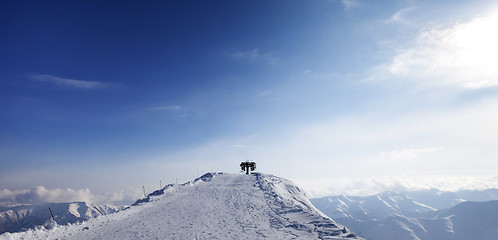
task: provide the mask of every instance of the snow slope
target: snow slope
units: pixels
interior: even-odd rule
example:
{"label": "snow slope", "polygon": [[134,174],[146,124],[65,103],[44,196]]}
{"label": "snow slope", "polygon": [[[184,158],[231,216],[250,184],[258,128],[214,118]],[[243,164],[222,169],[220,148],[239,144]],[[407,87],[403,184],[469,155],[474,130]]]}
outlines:
{"label": "snow slope", "polygon": [[63,226],[57,226],[49,230],[41,229],[12,234],[8,233],[0,235],[0,239],[161,239],[362,239],[345,228],[338,224],[314,208],[301,190],[294,184],[287,180],[270,175],[259,174],[249,175],[227,174],[219,173],[213,174],[209,173],[192,182],[180,185],[169,185],[162,189],[151,194],[145,199],[138,201],[136,205],[114,214],[96,217],[83,223]]}
{"label": "snow slope", "polygon": [[71,203],[45,203],[24,205],[20,205],[12,207],[0,207],[0,234],[6,232],[16,232],[46,224],[50,221],[51,217],[49,210],[50,207],[56,221],[60,224],[74,223],[79,221],[83,221],[97,216],[103,214],[107,214],[116,212],[122,208],[109,205],[93,205],[83,202],[73,202]]}

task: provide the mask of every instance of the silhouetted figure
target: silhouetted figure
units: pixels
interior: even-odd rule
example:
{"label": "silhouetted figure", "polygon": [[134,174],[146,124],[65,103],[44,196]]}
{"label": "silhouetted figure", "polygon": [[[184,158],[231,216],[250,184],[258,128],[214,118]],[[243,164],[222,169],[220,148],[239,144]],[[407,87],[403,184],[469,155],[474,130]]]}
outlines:
{"label": "silhouetted figure", "polygon": [[256,163],[254,162],[245,161],[247,162],[243,162],[240,164],[240,168],[241,166],[242,171],[246,171],[246,174],[249,174],[250,171],[254,171],[256,168]]}

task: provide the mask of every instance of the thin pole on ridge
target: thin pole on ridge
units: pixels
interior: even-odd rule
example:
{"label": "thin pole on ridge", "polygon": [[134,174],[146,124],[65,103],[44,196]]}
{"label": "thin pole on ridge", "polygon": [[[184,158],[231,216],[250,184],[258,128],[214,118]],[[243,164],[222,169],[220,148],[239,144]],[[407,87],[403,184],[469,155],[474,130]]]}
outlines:
{"label": "thin pole on ridge", "polygon": [[49,206],[49,210],[53,221],[54,220],[55,222],[54,216],[50,207]]}
{"label": "thin pole on ridge", "polygon": [[94,209],[98,211],[101,215],[105,215],[95,206],[93,206]]}

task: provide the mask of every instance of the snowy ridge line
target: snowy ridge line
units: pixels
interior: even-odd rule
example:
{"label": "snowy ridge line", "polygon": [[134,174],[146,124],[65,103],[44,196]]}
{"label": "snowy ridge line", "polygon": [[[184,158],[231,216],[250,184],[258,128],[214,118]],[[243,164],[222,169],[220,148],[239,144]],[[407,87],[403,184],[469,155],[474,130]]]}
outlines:
{"label": "snowy ridge line", "polygon": [[42,228],[19,233],[0,235],[0,240],[35,239],[151,239],[286,239],[334,239],[338,240],[355,239],[363,239],[348,229],[325,216],[312,206],[301,189],[288,180],[265,174],[255,174],[249,175],[218,173],[208,173],[192,181],[182,184],[169,185],[150,194],[132,207],[114,214],[101,216],[75,224],[47,226],[52,229]]}
{"label": "snowy ridge line", "polygon": [[130,206],[124,209],[127,209],[133,206],[141,205],[141,204],[153,201],[155,199],[159,196],[164,195],[166,191],[174,187],[175,186],[190,186],[194,185],[200,181],[205,182],[209,182],[213,178],[218,175],[222,175],[225,173],[221,172],[217,172],[219,173],[207,173],[198,178],[197,178],[193,181],[189,181],[185,183],[181,184],[169,184],[164,187],[149,194],[144,198],[139,199],[134,203]]}
{"label": "snowy ridge line", "polygon": [[[338,224],[314,207],[297,185],[285,179],[276,177],[272,175],[256,173],[257,181],[256,186],[262,189],[265,194],[265,198],[271,210],[286,220],[293,223],[281,227],[301,229],[306,229],[312,226],[314,231],[318,233],[318,239],[340,239],[335,237],[359,239],[359,236],[353,233],[347,228]],[[304,224],[296,222],[292,222],[290,218],[294,215],[304,214],[314,214],[316,219]],[[275,206],[279,206],[279,208],[275,208]]]}

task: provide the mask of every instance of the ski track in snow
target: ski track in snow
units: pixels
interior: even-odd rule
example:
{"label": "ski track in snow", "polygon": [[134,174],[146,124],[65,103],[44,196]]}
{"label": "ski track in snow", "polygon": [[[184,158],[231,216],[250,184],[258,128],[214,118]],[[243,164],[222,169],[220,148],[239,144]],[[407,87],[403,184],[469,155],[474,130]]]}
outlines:
{"label": "ski track in snow", "polygon": [[7,239],[361,239],[314,208],[297,186],[287,180],[269,175],[258,174],[250,175],[226,174],[208,174],[194,181],[181,185],[169,185],[163,189],[165,194],[155,196],[149,195],[150,202],[141,203],[126,210],[110,215],[100,216],[78,224],[56,226],[49,230],[41,229],[12,234],[8,233],[0,235],[0,240]]}

